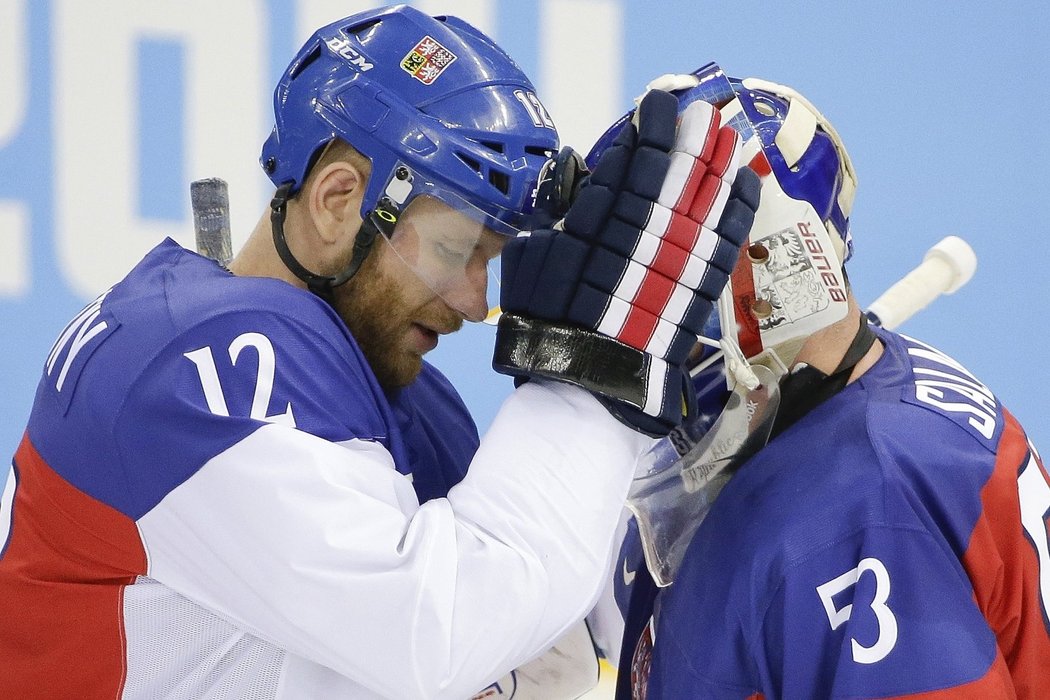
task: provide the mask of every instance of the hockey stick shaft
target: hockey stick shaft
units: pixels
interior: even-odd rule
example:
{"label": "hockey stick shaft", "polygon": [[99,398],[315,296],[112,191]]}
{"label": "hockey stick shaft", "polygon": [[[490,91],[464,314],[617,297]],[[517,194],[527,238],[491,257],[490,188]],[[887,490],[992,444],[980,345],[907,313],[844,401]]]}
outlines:
{"label": "hockey stick shaft", "polygon": [[193,213],[197,252],[214,260],[223,266],[227,266],[232,258],[228,188],[227,183],[218,177],[193,181],[190,186],[191,205]]}
{"label": "hockey stick shaft", "polygon": [[923,262],[890,287],[869,306],[867,314],[874,323],[888,329],[896,328],[931,303],[942,294],[952,294],[971,279],[976,269],[976,256],[970,245],[956,236],[947,236],[927,251]]}

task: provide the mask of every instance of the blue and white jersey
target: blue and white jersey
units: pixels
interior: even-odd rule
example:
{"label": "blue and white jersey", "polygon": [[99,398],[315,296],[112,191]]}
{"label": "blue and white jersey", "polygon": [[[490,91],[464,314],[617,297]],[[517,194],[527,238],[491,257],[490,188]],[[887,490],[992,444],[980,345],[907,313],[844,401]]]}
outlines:
{"label": "blue and white jersey", "polygon": [[[344,323],[317,297],[276,279],[238,277],[169,241],[158,246],[124,279],[81,312],[61,334],[47,359],[26,433],[4,480],[0,508],[0,697],[177,697],[182,698],[465,697],[543,649],[593,602],[634,457],[644,446],[583,391],[540,384],[514,392],[479,452],[477,430],[452,386],[430,365],[407,389],[385,396]],[[583,421],[596,421],[597,435],[571,451],[560,447]]]}
{"label": "blue and white jersey", "polygon": [[801,419],[744,464],[724,489],[697,532],[673,585],[656,596],[654,626],[624,644],[632,647],[633,697],[664,698],[828,698],[911,697],[1038,698],[1050,693],[1050,556],[1047,545],[1050,496],[1047,474],[1021,428],[988,389],[951,358],[918,341],[879,330],[886,351],[873,368]]}

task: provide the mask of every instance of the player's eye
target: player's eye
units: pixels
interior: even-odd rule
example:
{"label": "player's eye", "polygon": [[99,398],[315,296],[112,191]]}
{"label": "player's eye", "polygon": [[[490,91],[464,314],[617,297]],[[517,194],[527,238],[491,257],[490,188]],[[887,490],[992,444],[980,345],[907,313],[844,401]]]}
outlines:
{"label": "player's eye", "polygon": [[435,248],[438,255],[442,261],[449,265],[465,266],[469,260],[473,251],[465,249],[463,247],[439,241],[435,243]]}

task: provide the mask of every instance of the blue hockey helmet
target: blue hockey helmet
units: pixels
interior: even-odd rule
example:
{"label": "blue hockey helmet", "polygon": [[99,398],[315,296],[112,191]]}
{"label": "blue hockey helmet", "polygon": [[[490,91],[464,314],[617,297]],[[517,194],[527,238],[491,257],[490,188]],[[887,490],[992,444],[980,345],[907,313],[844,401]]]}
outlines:
{"label": "blue hockey helmet", "polygon": [[516,228],[531,208],[539,171],[558,146],[558,135],[531,82],[509,56],[477,29],[455,17],[431,17],[411,7],[403,5],[359,13],[319,29],[303,46],[279,82],[274,95],[275,127],[262,149],[261,163],[275,186],[291,183],[294,194],[325,145],[339,136],[372,161],[372,172],[361,213],[373,209],[401,165],[413,176],[455,193],[500,223]]}
{"label": "blue hockey helmet", "polygon": [[[275,200],[275,239],[284,262],[319,294],[347,280],[357,270],[355,265],[334,279],[314,275],[295,262],[283,240],[283,202],[296,193],[327,145],[337,138],[348,143],[372,162],[361,210],[366,251],[377,230],[392,240],[396,222],[403,219],[416,197],[439,200],[487,230],[509,236],[521,230],[531,212],[540,169],[558,149],[558,135],[530,80],[507,54],[476,28],[455,17],[431,17],[405,4],[361,12],[321,28],[305,43],[278,83],[274,97],[275,127],[262,148],[261,163],[280,194]],[[441,294],[441,280],[426,279]]]}

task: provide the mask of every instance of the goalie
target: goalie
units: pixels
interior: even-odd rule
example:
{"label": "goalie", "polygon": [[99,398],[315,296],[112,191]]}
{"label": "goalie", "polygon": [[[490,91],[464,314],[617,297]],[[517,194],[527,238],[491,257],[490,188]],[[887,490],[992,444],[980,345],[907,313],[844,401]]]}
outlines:
{"label": "goalie", "polygon": [[841,139],[821,113],[795,91],[766,81],[730,79],[713,63],[686,76],[666,76],[654,84],[675,91],[683,106],[699,99],[715,104],[743,136],[744,159],[762,176],[762,197],[750,237],[693,363],[692,378],[700,396],[700,416],[652,451],[632,489],[630,505],[637,517],[616,567],[617,598],[627,611],[619,669],[617,698],[801,698],[860,697],[985,698],[1044,698],[1050,685],[1050,553],[1046,520],[1050,509],[1050,479],[1021,427],[990,390],[956,361],[925,343],[870,324],[850,291],[843,266],[854,250],[848,222],[857,180]]}

